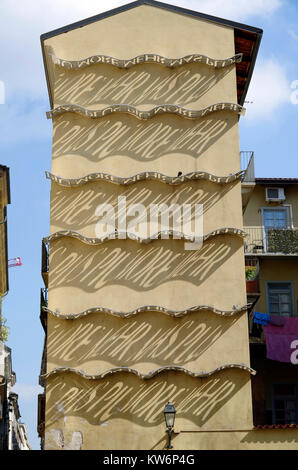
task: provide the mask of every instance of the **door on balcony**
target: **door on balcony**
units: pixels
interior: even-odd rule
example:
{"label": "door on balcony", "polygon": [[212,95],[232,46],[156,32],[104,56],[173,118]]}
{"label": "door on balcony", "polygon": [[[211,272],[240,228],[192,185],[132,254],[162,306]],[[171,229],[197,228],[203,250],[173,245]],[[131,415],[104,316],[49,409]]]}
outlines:
{"label": "door on balcony", "polygon": [[297,424],[297,384],[288,384],[274,384],[273,387],[273,424]]}
{"label": "door on balcony", "polygon": [[294,316],[293,307],[293,288],[291,282],[268,282],[267,285],[268,314],[274,314],[288,316]]}
{"label": "door on balcony", "polygon": [[289,228],[289,207],[279,207],[277,208],[263,208],[262,214],[263,224],[263,228],[264,250],[265,252],[270,251],[270,230],[286,229]]}

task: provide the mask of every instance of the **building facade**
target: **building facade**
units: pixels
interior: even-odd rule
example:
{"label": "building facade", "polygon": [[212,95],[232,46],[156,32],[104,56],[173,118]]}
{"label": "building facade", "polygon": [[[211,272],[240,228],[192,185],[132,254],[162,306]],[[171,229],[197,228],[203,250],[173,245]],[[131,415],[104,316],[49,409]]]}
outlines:
{"label": "building facade", "polygon": [[[250,363],[245,272],[242,206],[243,176],[240,166],[238,124],[262,34],[261,30],[150,0],[134,2],[117,9],[43,35],[41,39],[51,108],[47,114],[53,123],[52,168],[46,175],[51,184],[50,234],[44,238],[42,271],[47,291],[42,291],[41,318],[46,333],[40,380],[46,391],[39,399],[39,431],[44,449],[164,449],[167,443],[163,413],[166,402],[174,402],[177,411],[173,440],[174,449],[208,449],[275,448],[278,436],[268,435],[264,442],[263,430],[254,430],[253,420],[251,377],[256,374]],[[191,211],[198,203],[203,212],[203,229],[198,241],[193,232],[197,220]],[[167,225],[162,217],[147,222],[153,205],[169,209]],[[190,223],[182,225],[179,210],[184,207],[190,208]]]}
{"label": "building facade", "polygon": [[21,416],[18,403],[18,394],[14,393],[12,389],[16,382],[16,376],[12,369],[12,350],[2,341],[0,341],[0,450],[31,450],[30,445],[28,440],[26,427],[25,424],[20,421]]}
{"label": "building facade", "polygon": [[[250,343],[252,364],[259,372],[253,382],[254,422],[260,426],[290,426],[294,427],[298,425],[298,380],[297,376],[296,345],[295,340],[298,340],[298,330],[296,326],[297,310],[298,275],[298,178],[253,178],[251,173],[250,182],[252,188],[244,214],[244,228],[247,234],[245,249],[246,270],[248,274],[247,284],[248,298],[252,305],[249,319],[250,327]],[[253,319],[255,311],[267,315],[274,319],[280,316],[286,321],[290,320],[286,333],[293,344],[292,353],[284,357],[279,350],[270,352],[270,342],[266,336],[266,327]],[[274,329],[273,333],[283,332],[285,325]]]}
{"label": "building facade", "polygon": [[9,289],[8,272],[8,261],[7,238],[7,205],[10,204],[10,179],[9,168],[3,165],[0,165],[0,234],[1,238],[0,259],[0,277],[1,275],[0,284],[0,290],[1,296],[5,296]]}
{"label": "building facade", "polygon": [[9,290],[8,269],[8,249],[7,226],[7,205],[10,204],[10,172],[8,167],[0,164],[0,264],[0,450],[29,450],[30,446],[27,437],[26,429],[24,424],[20,422],[20,413],[18,403],[18,395],[12,391],[12,387],[16,384],[16,376],[12,369],[12,351],[6,344],[8,332],[2,310],[2,302]]}

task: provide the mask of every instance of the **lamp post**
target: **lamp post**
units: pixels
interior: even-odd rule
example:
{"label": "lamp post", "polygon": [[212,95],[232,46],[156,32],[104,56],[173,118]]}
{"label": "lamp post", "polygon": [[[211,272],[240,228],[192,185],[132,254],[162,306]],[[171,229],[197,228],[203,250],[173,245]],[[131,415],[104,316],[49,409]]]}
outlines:
{"label": "lamp post", "polygon": [[175,420],[175,416],[176,412],[174,405],[172,403],[168,402],[165,407],[164,409],[164,413],[165,421],[167,429],[166,431],[168,434],[168,443],[166,447],[166,449],[171,449],[174,447],[171,445],[171,441],[173,430]]}

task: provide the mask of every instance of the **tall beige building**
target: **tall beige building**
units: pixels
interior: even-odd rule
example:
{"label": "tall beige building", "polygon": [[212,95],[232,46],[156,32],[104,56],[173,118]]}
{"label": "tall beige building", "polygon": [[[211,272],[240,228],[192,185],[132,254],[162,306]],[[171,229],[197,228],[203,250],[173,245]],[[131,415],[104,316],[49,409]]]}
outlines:
{"label": "tall beige building", "polygon": [[[46,332],[41,381],[45,388],[45,396],[40,396],[39,431],[46,449],[163,449],[167,442],[163,410],[168,401],[175,403],[176,415],[173,443],[175,449],[236,449],[275,446],[274,439],[263,440],[262,431],[253,431],[251,385],[251,375],[256,373],[250,366],[245,276],[238,124],[262,34],[261,30],[158,2],[146,0],[133,3],[43,35],[41,39],[51,107],[48,116],[53,122],[52,168],[46,175],[51,181],[50,234],[44,240],[44,278],[49,297],[43,300],[42,321]],[[142,209],[148,215],[153,204],[175,205],[174,212],[185,205],[203,204],[203,246],[199,249],[184,249],[193,239],[183,225],[179,231],[165,230],[161,220],[156,227],[157,237],[150,238]],[[109,213],[118,216],[116,229],[110,224],[102,234],[103,203]],[[132,222],[138,216],[137,228]]]}

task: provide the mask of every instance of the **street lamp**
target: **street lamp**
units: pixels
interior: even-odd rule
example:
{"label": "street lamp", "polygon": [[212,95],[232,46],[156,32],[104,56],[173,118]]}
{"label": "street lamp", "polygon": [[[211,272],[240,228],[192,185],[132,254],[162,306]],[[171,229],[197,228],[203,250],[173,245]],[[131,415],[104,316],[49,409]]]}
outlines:
{"label": "street lamp", "polygon": [[168,433],[168,443],[166,447],[167,449],[171,449],[174,447],[171,445],[171,441],[173,430],[175,420],[175,416],[176,412],[174,405],[172,403],[168,402],[165,407],[164,409],[164,413],[165,421],[167,428],[166,432]]}

